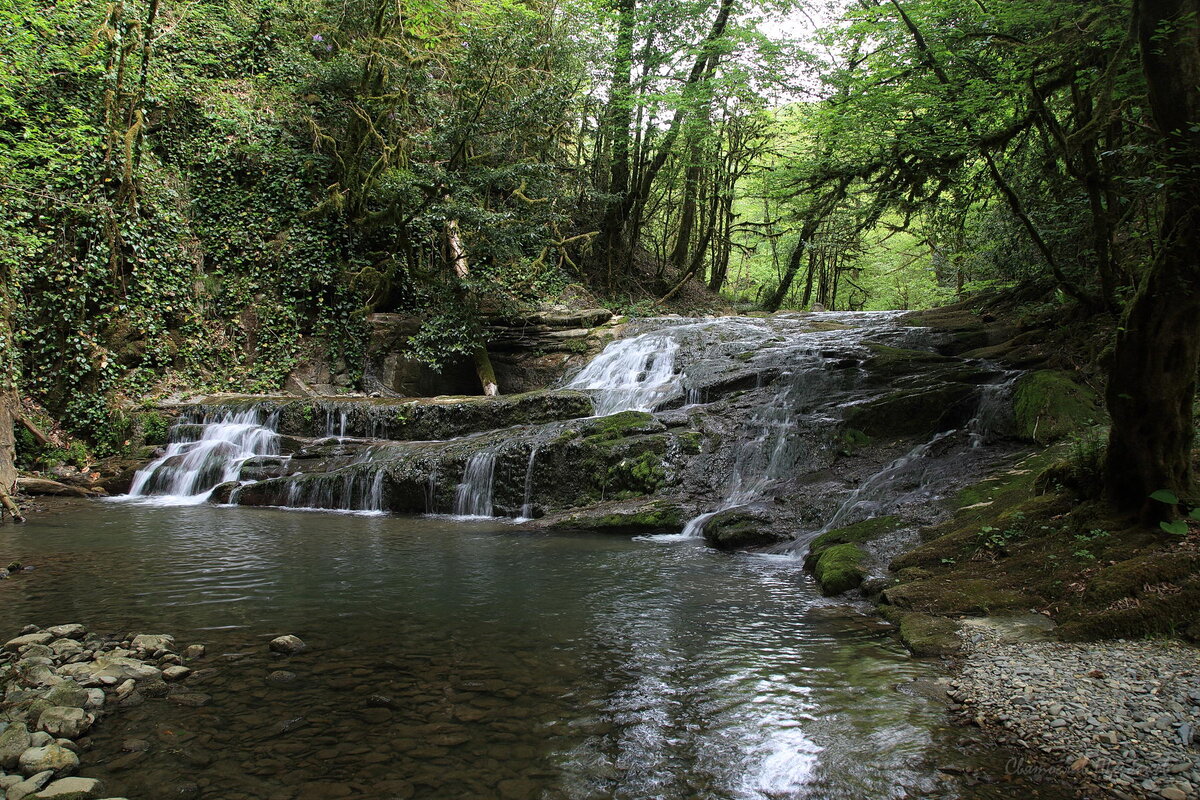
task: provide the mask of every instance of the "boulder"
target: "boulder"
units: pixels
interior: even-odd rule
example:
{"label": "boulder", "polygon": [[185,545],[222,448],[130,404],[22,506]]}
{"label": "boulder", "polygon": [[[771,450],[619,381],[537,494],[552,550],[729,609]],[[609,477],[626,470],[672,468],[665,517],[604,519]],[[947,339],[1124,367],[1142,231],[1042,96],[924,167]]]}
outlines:
{"label": "boulder", "polygon": [[60,638],[49,632],[44,631],[40,631],[20,636],[10,640],[4,644],[3,649],[11,651],[17,651],[28,645],[48,645],[57,638]]}
{"label": "boulder", "polygon": [[189,668],[178,665],[171,665],[163,669],[162,676],[164,680],[169,682],[181,680],[187,676],[191,671]]}
{"label": "boulder", "polygon": [[835,596],[860,586],[865,576],[860,566],[866,554],[856,544],[846,543],[831,546],[824,550],[816,561],[813,573],[824,595]]}
{"label": "boulder", "polygon": [[0,733],[0,770],[10,770],[16,766],[20,757],[31,745],[29,731],[25,724],[21,722],[12,723]]}
{"label": "boulder", "polygon": [[38,722],[38,728],[56,737],[75,739],[82,735],[92,724],[94,718],[79,707],[53,706],[43,711]]}
{"label": "boulder", "polygon": [[54,706],[62,706],[80,708],[87,706],[89,699],[89,691],[72,679],[66,679],[51,688],[43,698]]}
{"label": "boulder", "polygon": [[66,624],[48,627],[45,631],[58,638],[81,640],[87,635],[87,630],[85,626],[77,623]]}
{"label": "boulder", "polygon": [[785,541],[790,538],[773,529],[770,519],[762,513],[743,508],[735,508],[717,512],[705,521],[702,528],[702,534],[706,542],[717,549],[726,550],[736,550],[755,547],[761,547]]}
{"label": "boulder", "polygon": [[104,786],[102,782],[93,778],[70,777],[54,781],[38,792],[31,796],[30,800],[95,800],[104,794]]}
{"label": "boulder", "polygon": [[169,635],[157,635],[141,634],[134,637],[131,644],[132,649],[144,653],[152,654],[160,650],[164,650],[169,652],[173,652],[175,648],[175,641],[173,636]]}
{"label": "boulder", "polygon": [[31,776],[26,779],[15,784],[8,789],[6,797],[10,800],[23,800],[46,785],[54,776],[53,771],[45,771]]}
{"label": "boulder", "polygon": [[29,776],[48,771],[55,776],[65,776],[77,769],[79,765],[79,760],[76,754],[56,744],[49,744],[39,747],[33,747],[26,750],[19,759],[18,768],[22,775]]}
{"label": "boulder", "polygon": [[292,655],[307,649],[307,645],[297,637],[289,634],[278,637],[274,639],[269,643],[269,647],[272,651],[288,655]]}

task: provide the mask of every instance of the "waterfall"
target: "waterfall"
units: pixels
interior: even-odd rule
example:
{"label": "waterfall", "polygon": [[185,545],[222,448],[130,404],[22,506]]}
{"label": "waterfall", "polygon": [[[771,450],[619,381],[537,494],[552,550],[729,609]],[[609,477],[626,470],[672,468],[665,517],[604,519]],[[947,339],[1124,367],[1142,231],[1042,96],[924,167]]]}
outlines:
{"label": "waterfall", "polygon": [[906,482],[914,486],[904,497],[909,496],[923,487],[926,469],[928,464],[925,460],[935,444],[959,431],[953,429],[939,433],[927,442],[919,445],[888,464],[879,471],[862,482],[847,498],[833,515],[817,533],[823,533],[845,525],[876,517],[885,509],[883,499],[899,485]]}
{"label": "waterfall", "polygon": [[653,411],[664,402],[682,393],[680,381],[675,369],[675,361],[679,346],[675,338],[667,333],[655,332],[611,343],[564,387],[570,389],[589,390],[593,392],[596,416],[604,416],[628,410],[641,411]]}
{"label": "waterfall", "polygon": [[790,469],[794,460],[792,436],[797,427],[794,418],[795,402],[806,377],[814,374],[808,371],[798,379],[789,380],[782,389],[776,392],[769,405],[760,411],[756,418],[759,429],[758,436],[739,445],[725,496],[719,506],[688,521],[684,528],[680,538],[696,538],[701,536],[706,522],[720,512],[760,500],[772,482],[784,476]]}
{"label": "waterfall", "polygon": [[1010,401],[1014,385],[1023,372],[1007,372],[1000,381],[982,386],[975,414],[966,426],[971,448],[978,448],[984,445],[990,437],[1010,431],[1013,425],[1012,405]]}
{"label": "waterfall", "polygon": [[171,440],[165,454],[136,473],[128,496],[136,498],[155,497],[168,504],[198,504],[204,502],[217,485],[238,479],[242,463],[253,457],[279,454],[279,437],[276,431],[276,415],[272,414],[264,422],[261,412],[256,409],[242,411],[208,415],[201,424],[182,422],[172,427]]}
{"label": "waterfall", "polygon": [[456,488],[453,513],[457,516],[476,516],[489,517],[493,515],[493,502],[492,498],[496,457],[495,452],[483,452],[472,455],[466,463],[462,481]]}
{"label": "waterfall", "polygon": [[337,471],[291,479],[284,502],[284,507],[298,509],[312,509],[379,514],[384,513],[383,490],[386,470],[381,467],[366,469],[353,466]]}
{"label": "waterfall", "polygon": [[533,514],[532,498],[533,474],[536,456],[540,445],[534,444],[531,448],[528,460],[526,473],[524,483],[524,492],[522,505],[520,515],[521,519],[531,519]]}
{"label": "waterfall", "polygon": [[[348,420],[348,412],[344,409],[336,409],[331,407],[326,409],[326,417],[325,436],[330,438],[345,439]],[[335,428],[335,413],[337,422]]]}

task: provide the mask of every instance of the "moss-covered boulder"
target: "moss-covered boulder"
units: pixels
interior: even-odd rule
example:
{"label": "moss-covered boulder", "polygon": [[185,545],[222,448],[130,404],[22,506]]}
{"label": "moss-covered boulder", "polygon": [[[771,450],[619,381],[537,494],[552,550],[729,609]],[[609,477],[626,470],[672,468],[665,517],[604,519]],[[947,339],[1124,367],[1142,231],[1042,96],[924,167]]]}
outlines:
{"label": "moss-covered boulder", "polygon": [[1040,370],[1026,375],[1017,381],[1013,397],[1014,417],[1017,435],[1024,439],[1045,445],[1082,430],[1096,423],[1102,414],[1096,394],[1089,388],[1075,382],[1067,372]]}
{"label": "moss-covered boulder", "polygon": [[702,529],[702,535],[708,544],[718,549],[728,551],[767,546],[788,540],[787,536],[782,534],[772,526],[771,521],[762,513],[747,509],[734,508],[716,513],[705,522]]}
{"label": "moss-covered boulder", "polygon": [[962,642],[958,635],[959,625],[952,619],[917,612],[905,611],[892,607],[884,606],[880,609],[885,619],[897,626],[899,636],[903,644],[917,657],[939,657],[953,655],[961,650]]}
{"label": "moss-covered boulder", "polygon": [[858,545],[847,543],[834,545],[825,549],[817,559],[813,568],[813,574],[819,585],[823,594],[827,596],[835,596],[859,587],[863,582],[865,574],[860,565],[865,558],[865,553]]}
{"label": "moss-covered boulder", "polygon": [[841,544],[859,544],[870,541],[882,535],[896,530],[902,526],[902,522],[898,516],[891,515],[868,519],[848,526],[831,530],[816,537],[810,544],[805,559],[805,569],[812,571],[821,555],[830,547]]}
{"label": "moss-covered boulder", "polygon": [[882,601],[901,609],[936,614],[951,614],[956,613],[981,614],[1027,608],[1030,601],[1027,594],[998,585],[988,578],[969,578],[954,575],[933,577],[901,584],[887,589],[882,593]]}
{"label": "moss-covered boulder", "polygon": [[678,504],[663,500],[649,501],[618,501],[599,504],[580,510],[548,518],[541,523],[542,527],[582,530],[595,530],[618,533],[667,533],[680,531],[685,523],[682,509]]}

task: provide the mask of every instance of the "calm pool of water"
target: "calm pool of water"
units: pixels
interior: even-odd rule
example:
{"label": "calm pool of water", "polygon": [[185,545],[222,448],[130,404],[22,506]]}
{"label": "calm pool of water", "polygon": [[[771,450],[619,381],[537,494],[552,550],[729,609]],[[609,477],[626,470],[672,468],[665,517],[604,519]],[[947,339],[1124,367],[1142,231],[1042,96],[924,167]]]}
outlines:
{"label": "calm pool of water", "polygon": [[[131,797],[276,798],[795,798],[1010,797],[1011,788],[963,788],[937,768],[989,769],[987,756],[958,753],[963,734],[945,726],[943,709],[906,688],[916,679],[936,676],[934,666],[911,659],[872,621],[820,598],[794,560],[720,554],[695,543],[640,541],[614,536],[529,534],[502,523],[206,507],[157,508],[115,503],[78,504],[35,515],[28,524],[0,532],[0,558],[37,565],[36,571],[0,583],[0,633],[15,634],[21,625],[81,622],[97,631],[173,632],[181,645],[205,643],[209,652],[186,688],[213,698],[197,709],[158,699],[110,714],[95,731],[81,772],[105,779],[110,793]],[[265,643],[283,632],[298,634],[311,648],[291,659],[271,655]],[[143,754],[121,753],[122,742],[133,737],[151,743]],[[267,678],[281,668],[297,675],[289,684]]]}

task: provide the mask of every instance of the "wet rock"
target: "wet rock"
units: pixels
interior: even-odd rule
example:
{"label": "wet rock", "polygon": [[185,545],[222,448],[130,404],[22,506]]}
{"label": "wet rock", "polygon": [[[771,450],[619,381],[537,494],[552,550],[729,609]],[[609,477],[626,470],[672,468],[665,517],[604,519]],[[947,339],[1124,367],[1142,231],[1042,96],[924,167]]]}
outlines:
{"label": "wet rock", "polygon": [[772,528],[770,519],[765,515],[753,510],[735,508],[716,513],[703,524],[702,533],[706,542],[717,549],[726,550],[736,550],[754,547],[760,547],[787,541],[790,537]]}
{"label": "wet rock", "polygon": [[55,706],[64,706],[80,708],[87,706],[89,698],[89,690],[85,689],[72,679],[66,679],[51,688],[44,697],[47,702]]}
{"label": "wet rock", "polygon": [[32,796],[30,800],[95,800],[104,794],[104,786],[102,782],[96,779],[77,777],[70,777],[54,781]]}
{"label": "wet rock", "polygon": [[44,731],[57,738],[75,739],[82,735],[92,724],[94,717],[78,707],[60,706],[53,706],[42,712],[38,724],[39,729]]}
{"label": "wet rock", "polygon": [[56,744],[50,744],[45,746],[28,748],[20,757],[18,767],[22,775],[29,776],[48,771],[57,776],[65,776],[77,769],[79,765],[79,760],[76,754]]}
{"label": "wet rock", "polygon": [[40,631],[22,635],[10,640],[4,644],[3,649],[11,651],[17,651],[28,645],[48,645],[57,638],[60,638],[49,632]]}
{"label": "wet rock", "polygon": [[187,647],[184,652],[184,658],[187,660],[195,660],[203,657],[206,652],[206,647],[201,644],[194,644]]}
{"label": "wet rock", "polygon": [[291,634],[278,637],[270,641],[269,648],[275,652],[287,655],[291,655],[299,653],[307,649],[307,645],[300,639],[296,636]]}
{"label": "wet rock", "polygon": [[191,672],[189,668],[178,665],[173,665],[163,668],[162,675],[164,681],[173,682],[182,680],[188,676]]}
{"label": "wet rock", "polygon": [[211,702],[212,696],[207,694],[198,692],[171,692],[168,698],[169,701],[183,706],[192,707],[201,707],[206,705]]}
{"label": "wet rock", "polygon": [[57,638],[63,639],[82,640],[89,633],[84,625],[74,623],[47,627],[46,632],[51,634]]}
{"label": "wet rock", "polygon": [[155,635],[141,634],[134,637],[131,643],[131,647],[140,653],[147,654],[154,654],[161,650],[169,652],[174,651],[175,647],[175,641],[173,636],[164,634]]}
{"label": "wet rock", "polygon": [[21,800],[38,791],[48,783],[54,776],[54,772],[48,770],[30,776],[24,780],[10,787],[7,791],[7,795],[8,800]]}
{"label": "wet rock", "polygon": [[54,737],[44,731],[37,731],[30,734],[30,747],[42,747],[50,744],[54,742]]}
{"label": "wet rock", "polygon": [[297,675],[292,672],[281,670],[271,672],[266,679],[269,684],[280,686],[292,684],[296,681]]}
{"label": "wet rock", "polygon": [[8,770],[15,768],[20,757],[31,745],[30,735],[27,726],[22,722],[13,722],[0,733],[0,769]]}
{"label": "wet rock", "polygon": [[824,550],[817,559],[812,572],[825,596],[836,596],[859,587],[865,578],[865,573],[862,564],[866,556],[864,551],[856,544],[848,543],[833,545]]}
{"label": "wet rock", "polygon": [[153,698],[162,698],[168,695],[170,688],[164,679],[151,679],[141,682],[138,686],[138,691],[146,697]]}

